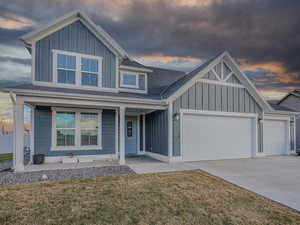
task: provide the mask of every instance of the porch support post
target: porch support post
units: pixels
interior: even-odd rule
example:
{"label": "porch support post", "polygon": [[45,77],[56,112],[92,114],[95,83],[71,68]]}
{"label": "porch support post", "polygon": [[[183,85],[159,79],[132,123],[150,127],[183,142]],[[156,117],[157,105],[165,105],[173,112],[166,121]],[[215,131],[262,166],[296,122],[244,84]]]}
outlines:
{"label": "porch support post", "polygon": [[121,106],[120,109],[120,136],[119,140],[120,144],[119,155],[119,163],[120,165],[124,165],[125,163],[125,114],[126,108],[123,106]]}
{"label": "porch support post", "polygon": [[13,164],[15,172],[19,172],[24,171],[24,102],[17,99],[17,100],[14,104],[13,109],[14,107],[14,128],[13,145],[14,149],[13,150]]}
{"label": "porch support post", "polygon": [[143,151],[145,154],[146,150],[146,117],[145,112],[142,116],[143,120],[142,119],[143,123]]}
{"label": "porch support post", "polygon": [[35,112],[35,107],[33,104],[31,107],[31,123],[30,138],[30,163],[33,164],[34,147],[34,129],[35,123],[34,119],[35,120],[34,116]]}
{"label": "porch support post", "polygon": [[170,162],[173,155],[173,103],[171,102],[169,102],[168,113],[168,154],[169,160]]}

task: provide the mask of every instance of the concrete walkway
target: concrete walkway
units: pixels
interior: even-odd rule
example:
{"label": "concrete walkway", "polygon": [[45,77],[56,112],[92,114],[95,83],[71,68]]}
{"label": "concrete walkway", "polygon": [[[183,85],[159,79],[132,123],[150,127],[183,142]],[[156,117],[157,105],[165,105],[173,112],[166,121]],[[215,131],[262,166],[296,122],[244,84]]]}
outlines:
{"label": "concrete walkway", "polygon": [[300,156],[278,156],[276,157],[270,157],[251,159],[217,160],[219,161],[207,161],[183,163],[173,163],[169,164],[157,161],[149,162],[136,162],[128,163],[128,166],[134,171],[139,174],[146,173],[151,173],[166,172],[179,171],[200,169],[214,175],[224,179],[239,186],[247,189],[256,193],[300,211]]}

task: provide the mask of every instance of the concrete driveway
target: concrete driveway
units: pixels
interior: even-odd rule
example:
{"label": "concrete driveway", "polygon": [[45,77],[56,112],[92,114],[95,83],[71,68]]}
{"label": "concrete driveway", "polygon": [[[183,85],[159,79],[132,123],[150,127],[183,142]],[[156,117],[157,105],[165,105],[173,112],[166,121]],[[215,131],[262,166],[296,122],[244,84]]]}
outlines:
{"label": "concrete driveway", "polygon": [[207,161],[183,163],[175,163],[169,164],[156,161],[141,163],[133,163],[129,165],[136,173],[148,173],[165,172],[189,170],[201,169],[202,170],[226,180],[241,187],[245,188],[256,193],[300,211],[300,156],[277,156],[275,157],[269,157],[250,159],[219,160],[215,161]]}

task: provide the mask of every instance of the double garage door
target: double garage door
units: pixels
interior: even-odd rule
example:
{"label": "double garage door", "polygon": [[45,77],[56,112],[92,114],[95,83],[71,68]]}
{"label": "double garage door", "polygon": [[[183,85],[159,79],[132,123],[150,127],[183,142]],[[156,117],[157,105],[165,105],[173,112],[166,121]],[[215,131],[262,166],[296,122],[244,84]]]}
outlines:
{"label": "double garage door", "polygon": [[[257,120],[255,114],[244,114],[246,115],[230,113],[195,113],[184,113],[181,119],[182,119],[182,143],[181,147],[182,151],[182,160],[187,161],[212,160],[242,158],[249,158],[256,155],[258,144],[258,135]],[[267,121],[264,130],[264,146],[267,155],[286,154],[287,138],[287,129],[281,129],[287,125],[286,121],[269,120],[272,122]]]}

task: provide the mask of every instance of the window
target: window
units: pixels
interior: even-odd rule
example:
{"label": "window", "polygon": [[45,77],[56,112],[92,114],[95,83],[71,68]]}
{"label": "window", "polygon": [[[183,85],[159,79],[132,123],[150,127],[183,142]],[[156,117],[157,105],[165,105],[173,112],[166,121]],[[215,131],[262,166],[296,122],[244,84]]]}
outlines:
{"label": "window", "polygon": [[75,144],[75,113],[65,112],[58,112],[56,115],[56,140],[57,146],[74,146]]}
{"label": "window", "polygon": [[133,135],[133,122],[132,121],[128,121],[127,124],[127,137],[132,137]]}
{"label": "window", "polygon": [[52,128],[53,126],[52,149],[55,150],[83,150],[87,149],[93,150],[97,150],[101,149],[101,111],[97,111],[93,110],[92,111],[57,108],[53,108],[53,115]]}
{"label": "window", "polygon": [[57,79],[58,83],[64,83],[71,84],[75,84],[76,65],[76,57],[74,56],[65,55],[61,54],[58,54],[57,57]]}
{"label": "window", "polygon": [[81,81],[82,85],[97,86],[98,86],[98,60],[94,59],[86,58],[81,58],[81,70],[82,74],[81,77]]}
{"label": "window", "polygon": [[59,50],[53,50],[53,60],[54,82],[61,84],[68,84],[80,86],[81,85],[93,87],[101,87],[102,73],[102,57],[100,57],[85,55],[72,52],[68,52]]}
{"label": "window", "polygon": [[138,76],[139,76],[138,74],[130,73],[122,73],[121,76],[121,82],[120,86],[122,87],[137,88],[138,88]]}
{"label": "window", "polygon": [[84,146],[88,145],[92,145],[96,146],[98,143],[98,114],[94,113],[81,113],[80,115],[80,119],[81,139],[81,145]]}

